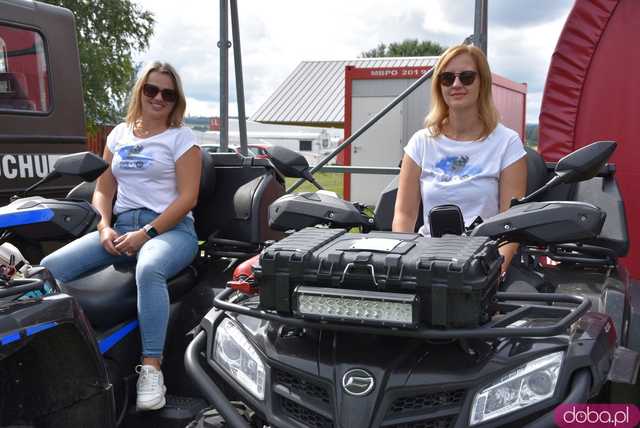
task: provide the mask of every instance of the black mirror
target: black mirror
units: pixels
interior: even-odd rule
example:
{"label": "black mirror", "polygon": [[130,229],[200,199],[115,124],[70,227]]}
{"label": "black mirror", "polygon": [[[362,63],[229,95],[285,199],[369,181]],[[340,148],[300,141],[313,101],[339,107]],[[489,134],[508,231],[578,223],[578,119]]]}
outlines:
{"label": "black mirror", "polygon": [[521,199],[512,199],[511,203],[511,207],[535,200],[536,197],[551,188],[562,183],[573,183],[590,179],[598,174],[616,148],[618,143],[612,141],[598,141],[577,150],[565,156],[557,162],[555,169],[555,176],[540,188]]}
{"label": "black mirror", "polygon": [[303,178],[315,185],[319,189],[324,189],[314,178],[310,171],[309,165],[305,157],[296,152],[281,146],[274,146],[268,150],[272,164],[280,173],[286,177]]}
{"label": "black mirror", "polygon": [[309,169],[309,165],[306,159],[302,155],[284,147],[276,146],[268,149],[271,161],[276,168],[286,177],[302,178],[306,175],[303,173]]}
{"label": "black mirror", "polygon": [[434,206],[429,212],[428,217],[431,237],[440,237],[446,234],[463,235],[465,226],[463,216],[460,208],[456,205],[450,204]]}
{"label": "black mirror", "polygon": [[108,168],[108,164],[100,157],[90,152],[82,152],[63,156],[57,159],[53,167],[53,171],[58,175],[76,176],[81,178],[85,181],[92,181],[96,179]]}
{"label": "black mirror", "polygon": [[49,174],[26,189],[18,195],[12,197],[12,199],[24,196],[39,186],[62,176],[74,176],[82,178],[85,181],[93,181],[99,177],[109,166],[101,157],[89,152],[83,152],[62,156],[56,160],[52,170]]}
{"label": "black mirror", "polygon": [[598,141],[577,150],[567,155],[558,161],[556,165],[555,172],[559,178],[558,181],[562,183],[573,183],[589,179],[597,175],[617,147],[617,143],[613,141]]}

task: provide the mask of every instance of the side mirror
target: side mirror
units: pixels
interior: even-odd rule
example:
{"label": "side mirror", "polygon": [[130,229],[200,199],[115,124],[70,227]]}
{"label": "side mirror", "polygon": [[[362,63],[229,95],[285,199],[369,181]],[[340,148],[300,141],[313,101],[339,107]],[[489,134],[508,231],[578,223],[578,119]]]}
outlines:
{"label": "side mirror", "polygon": [[511,206],[517,205],[532,201],[539,195],[549,189],[563,183],[573,183],[587,180],[597,175],[617,147],[616,141],[598,141],[581,148],[561,158],[556,164],[554,177],[543,186],[522,199],[512,199]]}
{"label": "side mirror", "polygon": [[275,146],[268,150],[272,163],[285,177],[304,178],[304,171],[309,169],[309,165],[305,157],[285,147]]}
{"label": "side mirror", "polygon": [[100,157],[90,152],[82,152],[63,156],[57,159],[53,167],[54,172],[61,176],[76,176],[81,178],[85,181],[92,181],[96,179],[108,168],[108,164]]}
{"label": "side mirror", "polygon": [[561,183],[573,183],[589,179],[597,175],[617,147],[617,143],[613,141],[598,141],[577,150],[565,156],[558,161],[555,168],[555,174],[559,177],[558,181]]}
{"label": "side mirror", "polygon": [[309,181],[321,190],[322,188],[309,171],[310,167],[305,157],[296,152],[281,146],[275,146],[267,150],[270,156],[270,160],[273,165],[280,173],[286,177],[303,178]]}
{"label": "side mirror", "polygon": [[62,156],[55,161],[52,171],[46,176],[26,189],[18,196],[14,196],[14,198],[24,196],[37,187],[43,184],[51,181],[62,176],[74,176],[82,178],[85,181],[92,181],[98,178],[109,166],[101,157],[89,152],[82,152],[73,154]]}

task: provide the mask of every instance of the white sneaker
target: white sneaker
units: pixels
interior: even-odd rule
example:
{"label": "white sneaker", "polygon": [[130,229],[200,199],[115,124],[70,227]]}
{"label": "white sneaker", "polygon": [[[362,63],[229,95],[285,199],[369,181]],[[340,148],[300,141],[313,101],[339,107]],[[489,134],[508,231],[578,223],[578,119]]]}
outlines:
{"label": "white sneaker", "polygon": [[151,410],[156,410],[165,406],[166,402],[165,396],[166,388],[164,385],[163,375],[161,371],[150,365],[139,365],[134,369],[139,375],[137,383],[137,393],[136,406],[138,411]]}

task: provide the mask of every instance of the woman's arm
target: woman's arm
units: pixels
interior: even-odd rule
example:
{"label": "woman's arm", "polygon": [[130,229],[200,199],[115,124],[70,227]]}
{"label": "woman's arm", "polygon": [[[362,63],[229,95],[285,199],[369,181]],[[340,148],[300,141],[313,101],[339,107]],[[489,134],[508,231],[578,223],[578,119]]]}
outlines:
{"label": "woman's arm", "polygon": [[[111,228],[112,212],[113,201],[117,187],[117,183],[112,173],[111,166],[108,167],[97,180],[92,200],[92,204],[101,215],[101,219],[97,226],[100,236],[100,241],[107,252],[118,256],[120,253],[115,247],[113,242],[118,236],[117,232]],[[110,166],[113,159],[113,155],[109,149],[105,146],[103,158]]]}
{"label": "woman's arm", "polygon": [[[512,198],[520,198],[525,195],[527,182],[527,166],[526,157],[522,157],[503,170],[500,175],[499,184],[500,213],[510,208],[510,203]],[[512,259],[518,248],[518,243],[512,243],[500,247],[500,252],[504,257],[504,261],[502,267],[502,273],[506,271]]]}
{"label": "woman's arm", "polygon": [[392,226],[392,231],[397,232],[414,232],[421,198],[419,182],[421,173],[421,168],[415,163],[411,157],[405,154],[403,159],[399,177],[399,182]]}
{"label": "woman's arm", "polygon": [[[97,180],[92,200],[92,204],[101,215],[101,220],[97,226],[98,230],[101,230],[102,228],[111,226],[112,212],[112,206],[117,186],[116,181],[112,173],[110,165],[101,175]],[[113,159],[113,155],[109,149],[105,147],[103,155],[104,161],[111,165]]]}
{"label": "woman's arm", "polygon": [[[158,233],[162,233],[174,227],[196,204],[198,196],[202,165],[200,148],[194,145],[184,153],[176,162],[176,174],[178,197],[151,223]],[[131,255],[139,250],[142,245],[150,238],[144,230],[141,229],[137,231],[126,233],[115,240],[115,248],[119,251]]]}

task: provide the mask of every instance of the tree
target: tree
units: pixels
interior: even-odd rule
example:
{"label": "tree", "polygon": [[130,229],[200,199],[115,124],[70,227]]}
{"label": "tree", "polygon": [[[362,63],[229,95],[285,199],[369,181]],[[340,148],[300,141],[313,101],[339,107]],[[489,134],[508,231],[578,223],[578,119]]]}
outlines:
{"label": "tree", "polygon": [[75,15],[84,93],[85,115],[87,128],[90,132],[95,131],[97,124],[110,124],[118,122],[122,119],[122,109],[138,68],[132,59],[132,52],[147,49],[155,21],[152,13],[144,10],[130,0],[91,1],[83,0],[43,0],[49,3],[70,9]]}
{"label": "tree", "polygon": [[360,58],[386,57],[408,57],[431,56],[439,56],[446,48],[437,43],[429,41],[419,41],[416,39],[406,39],[400,43],[394,42],[388,45],[381,43],[375,48],[361,53]]}

